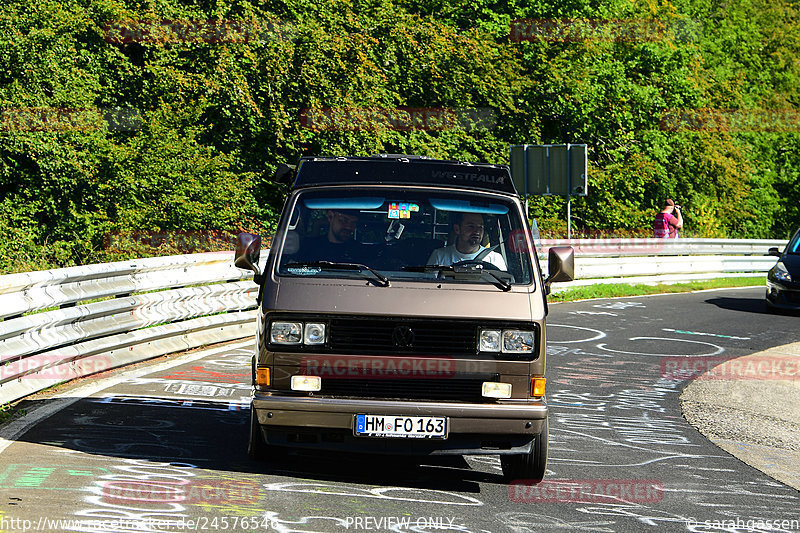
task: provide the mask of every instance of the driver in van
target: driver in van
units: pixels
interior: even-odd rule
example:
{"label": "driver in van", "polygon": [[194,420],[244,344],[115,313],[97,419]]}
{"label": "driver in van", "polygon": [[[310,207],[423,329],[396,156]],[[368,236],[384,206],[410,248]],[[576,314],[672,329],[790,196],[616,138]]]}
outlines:
{"label": "driver in van", "polygon": [[478,213],[460,213],[456,215],[456,221],[452,224],[456,239],[455,243],[433,251],[427,262],[428,265],[436,265],[447,266],[464,261],[480,261],[489,263],[504,271],[507,269],[504,259],[500,254],[494,251],[489,251],[481,246],[484,233],[484,220],[482,215]]}
{"label": "driver in van", "polygon": [[327,238],[329,243],[334,244],[343,244],[352,242],[354,238],[354,234],[358,220],[358,211],[340,211],[328,210],[327,217],[329,224],[329,228]]}
{"label": "driver in van", "polygon": [[306,239],[302,244],[299,252],[293,259],[320,261],[345,262],[360,262],[362,253],[362,246],[353,239],[359,218],[359,211],[343,210],[328,210],[326,214],[328,225],[328,231],[323,235]]}

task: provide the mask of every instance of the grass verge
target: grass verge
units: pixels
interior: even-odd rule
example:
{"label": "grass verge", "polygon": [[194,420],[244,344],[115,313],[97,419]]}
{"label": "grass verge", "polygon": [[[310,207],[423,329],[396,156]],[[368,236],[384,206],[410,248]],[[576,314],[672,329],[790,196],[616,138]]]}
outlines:
{"label": "grass verge", "polygon": [[22,410],[14,409],[14,406],[10,403],[0,404],[0,426],[14,419],[24,415],[26,411]]}
{"label": "grass verge", "polygon": [[588,299],[633,296],[668,293],[677,293],[719,288],[741,287],[762,285],[765,280],[755,277],[746,277],[744,278],[720,278],[681,283],[659,284],[654,285],[644,284],[600,284],[582,287],[576,287],[552,293],[548,297],[548,301],[555,302],[564,302]]}

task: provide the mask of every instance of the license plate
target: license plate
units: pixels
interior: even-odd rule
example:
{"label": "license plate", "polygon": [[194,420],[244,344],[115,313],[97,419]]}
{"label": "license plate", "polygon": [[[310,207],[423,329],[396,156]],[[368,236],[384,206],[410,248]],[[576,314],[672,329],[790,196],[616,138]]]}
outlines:
{"label": "license plate", "polygon": [[420,438],[443,439],[447,438],[447,417],[426,417],[356,414],[354,433],[356,436],[377,437]]}

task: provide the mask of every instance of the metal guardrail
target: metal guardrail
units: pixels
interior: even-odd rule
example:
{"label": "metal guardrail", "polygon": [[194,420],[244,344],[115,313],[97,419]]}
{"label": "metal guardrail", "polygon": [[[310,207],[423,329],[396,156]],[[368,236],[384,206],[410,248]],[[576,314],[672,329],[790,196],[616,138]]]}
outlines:
{"label": "metal guardrail", "polygon": [[[177,351],[251,336],[257,287],[249,279],[253,274],[233,267],[233,253],[222,252],[151,258],[0,276],[0,365],[0,405],[65,381]],[[727,276],[760,276],[775,264],[777,258],[765,255],[770,247],[784,248],[786,240],[749,241],[710,239],[583,239],[567,241],[546,239],[537,244],[546,269],[546,253],[550,246],[570,245],[576,249],[576,281],[553,286],[556,291],[576,285],[617,282],[654,283]]]}
{"label": "metal guardrail", "polygon": [[558,291],[577,286],[608,283],[665,283],[725,277],[761,277],[778,262],[776,257],[767,255],[769,248],[776,247],[783,250],[788,240],[688,239],[576,239],[572,240],[541,240],[536,243],[542,260],[550,247],[567,245],[575,248],[575,281],[554,285],[553,290]]}
{"label": "metal guardrail", "polygon": [[775,240],[761,239],[757,240],[682,238],[678,239],[665,239],[644,238],[640,239],[574,239],[570,240],[556,239],[545,239],[536,241],[539,251],[546,254],[547,250],[553,246],[572,246],[577,256],[618,256],[723,255],[766,255],[769,248],[774,247],[781,249],[787,244],[788,240]]}
{"label": "metal guardrail", "polygon": [[233,253],[223,252],[152,258],[0,276],[0,343],[0,405],[67,380],[185,349],[251,336],[257,287],[249,279],[253,274],[233,267]]}

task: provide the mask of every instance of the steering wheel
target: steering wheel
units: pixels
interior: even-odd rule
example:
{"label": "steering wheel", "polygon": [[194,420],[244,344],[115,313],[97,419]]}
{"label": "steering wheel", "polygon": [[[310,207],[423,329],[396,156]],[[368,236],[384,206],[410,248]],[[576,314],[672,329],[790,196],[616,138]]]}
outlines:
{"label": "steering wheel", "polygon": [[498,271],[502,270],[494,264],[484,261],[476,260],[463,260],[465,261],[460,261],[452,264],[453,267],[458,266],[463,266],[482,265],[485,269]]}

